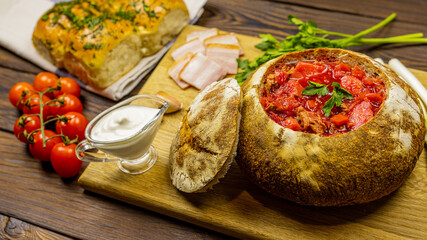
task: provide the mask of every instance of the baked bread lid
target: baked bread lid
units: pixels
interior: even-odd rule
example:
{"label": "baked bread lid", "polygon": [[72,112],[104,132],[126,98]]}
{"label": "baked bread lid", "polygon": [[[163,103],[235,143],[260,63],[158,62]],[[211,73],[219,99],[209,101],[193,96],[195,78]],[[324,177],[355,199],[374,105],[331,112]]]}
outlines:
{"label": "baked bread lid", "polygon": [[68,2],[62,2],[57,4],[40,17],[34,30],[32,40],[39,53],[59,68],[64,68],[76,76],[83,82],[97,88],[106,88],[120,78],[137,64],[142,57],[151,55],[159,50],[175,36],[179,33],[189,20],[189,16],[185,3],[181,0],[148,0],[142,1],[120,0],[111,1],[97,0],[75,0]]}
{"label": "baked bread lid", "polygon": [[242,95],[240,87],[235,79],[229,78],[213,83],[197,95],[184,116],[175,138],[171,146],[169,159],[170,161],[170,175],[173,185],[181,191],[189,193],[206,191],[219,181],[226,173],[230,166],[235,156],[237,147],[240,118],[240,113],[242,101]]}
{"label": "baked bread lid", "polygon": [[[244,96],[238,153],[236,160],[243,172],[258,186],[273,194],[300,204],[320,206],[338,206],[365,203],[382,197],[396,190],[411,173],[423,149],[425,132],[425,123],[419,100],[413,90],[389,69],[363,54],[337,49],[314,49],[290,53],[268,62],[256,70],[251,77],[246,80],[242,87]],[[351,66],[357,65],[364,70],[368,76],[378,76],[384,80],[387,91],[387,97],[378,113],[358,129],[336,136],[324,137],[314,134],[299,132],[280,126],[267,116],[260,102],[260,93],[263,87],[263,76],[266,71],[280,61],[291,62],[315,59],[320,56],[324,58],[338,59]]]}

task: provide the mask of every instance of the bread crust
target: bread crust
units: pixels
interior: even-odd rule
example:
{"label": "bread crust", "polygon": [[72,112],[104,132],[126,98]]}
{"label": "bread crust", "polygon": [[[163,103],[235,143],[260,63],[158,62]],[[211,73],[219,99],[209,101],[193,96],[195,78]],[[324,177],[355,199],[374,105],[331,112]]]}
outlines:
{"label": "bread crust", "polygon": [[186,114],[183,119],[171,146],[169,159],[170,175],[173,185],[181,191],[189,193],[194,192],[203,192],[210,188],[215,184],[225,175],[235,156],[237,148],[240,119],[240,113],[242,102],[242,95],[240,87],[235,79],[228,78],[212,84],[198,95],[188,109]]}
{"label": "bread crust", "polygon": [[[411,173],[423,149],[425,132],[425,119],[419,101],[414,91],[393,72],[365,55],[347,50],[333,49],[313,49],[299,52],[289,53],[271,61],[258,68],[242,86],[244,97],[238,154],[235,160],[250,180],[268,192],[283,198],[303,205],[326,206],[339,206],[366,203],[380,198],[396,190]],[[386,82],[387,97],[378,113],[366,123],[357,129],[337,136],[323,137],[313,134],[293,131],[277,124],[267,116],[260,102],[260,94],[263,87],[262,79],[268,68],[282,61],[288,62],[313,59],[320,56],[336,58],[351,66],[357,65],[366,71],[368,76],[378,76]]]}
{"label": "bread crust", "polygon": [[135,66],[142,57],[151,55],[160,49],[175,36],[179,33],[189,20],[188,12],[185,3],[181,0],[149,0],[136,2],[127,0],[105,1],[100,0],[88,1],[83,0],[70,3],[59,3],[43,15],[38,21],[33,33],[33,43],[41,55],[58,67],[66,69],[80,79],[84,83],[96,88],[105,88],[111,85]]}

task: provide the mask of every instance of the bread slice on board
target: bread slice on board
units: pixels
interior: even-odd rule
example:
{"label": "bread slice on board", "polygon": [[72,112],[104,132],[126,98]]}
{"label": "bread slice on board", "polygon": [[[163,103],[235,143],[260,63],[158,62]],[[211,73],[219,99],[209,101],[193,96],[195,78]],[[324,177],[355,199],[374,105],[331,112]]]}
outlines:
{"label": "bread slice on board", "polygon": [[181,191],[189,193],[196,192],[203,192],[210,188],[215,184],[225,175],[235,156],[237,147],[240,121],[241,116],[242,94],[240,87],[235,79],[229,78],[213,83],[201,92],[200,92],[189,107],[186,114],[183,118],[175,138],[172,144],[169,158],[170,162],[170,175],[173,185]]}

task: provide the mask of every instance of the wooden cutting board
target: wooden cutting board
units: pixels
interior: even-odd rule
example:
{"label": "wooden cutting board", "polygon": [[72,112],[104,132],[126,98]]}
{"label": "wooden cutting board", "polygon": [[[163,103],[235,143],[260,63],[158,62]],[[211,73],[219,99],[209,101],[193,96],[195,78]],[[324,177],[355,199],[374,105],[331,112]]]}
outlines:
{"label": "wooden cutting board", "polygon": [[[168,165],[169,149],[185,110],[177,113],[166,115],[153,143],[158,152],[158,161],[151,170],[141,175],[128,175],[121,172],[115,163],[90,163],[79,179],[79,184],[85,189],[176,218],[239,238],[250,239],[345,239],[349,237],[367,239],[377,238],[388,239],[402,239],[409,238],[427,239],[427,190],[426,151],[423,152],[413,172],[400,189],[388,196],[368,204],[345,207],[331,207],[323,208],[302,206],[274,197],[250,183],[240,171],[237,165],[233,164],[225,177],[208,193],[186,194],[178,191],[173,187],[169,178]],[[192,88],[182,90],[167,76],[167,69],[173,63],[169,51],[159,64],[140,92],[142,94],[154,94],[160,91],[166,91],[180,100],[187,108],[199,91]],[[245,52],[244,59],[257,57],[261,52],[253,47],[260,39],[242,35],[237,35]],[[178,38],[172,50],[184,42],[186,34],[203,27],[188,26]],[[427,72],[412,70],[422,83],[427,87]]]}

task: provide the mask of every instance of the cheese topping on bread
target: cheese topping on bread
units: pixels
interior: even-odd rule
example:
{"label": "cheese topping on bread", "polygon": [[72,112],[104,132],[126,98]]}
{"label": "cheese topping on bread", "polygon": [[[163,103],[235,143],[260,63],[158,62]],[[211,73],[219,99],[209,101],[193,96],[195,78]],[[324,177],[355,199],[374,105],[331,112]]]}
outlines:
{"label": "cheese topping on bread", "polygon": [[153,54],[160,49],[176,35],[180,32],[189,20],[188,12],[185,3],[181,0],[117,0],[113,1],[91,0],[76,0],[69,2],[62,2],[57,4],[43,15],[38,21],[33,34],[33,43],[42,55],[60,68],[65,68],[85,83],[97,88],[103,88],[107,87],[116,81],[136,65],[141,58]]}

